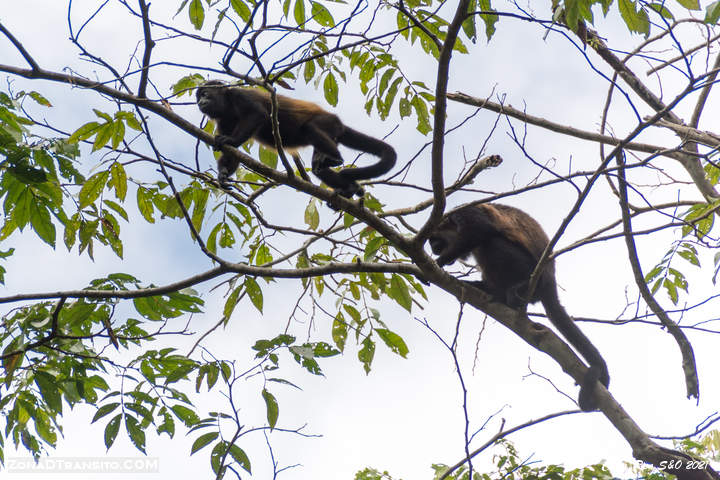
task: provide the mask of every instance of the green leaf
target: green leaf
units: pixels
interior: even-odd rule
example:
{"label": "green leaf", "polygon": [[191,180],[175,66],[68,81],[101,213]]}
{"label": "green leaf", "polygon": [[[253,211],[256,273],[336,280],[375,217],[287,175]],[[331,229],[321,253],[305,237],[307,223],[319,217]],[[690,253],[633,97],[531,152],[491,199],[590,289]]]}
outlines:
{"label": "green leaf", "polygon": [[417,130],[424,134],[429,133],[432,129],[429,120],[429,114],[426,103],[423,100],[418,94],[412,99],[411,103],[415,110],[418,119],[417,122]]}
{"label": "green leaf", "polygon": [[323,84],[324,96],[327,102],[333,106],[337,106],[338,100],[338,86],[335,77],[332,72],[327,74],[329,75],[326,76]]}
{"label": "green leaf", "polygon": [[154,211],[154,207],[152,201],[152,192],[144,187],[138,187],[137,192],[137,202],[139,210],[142,215],[148,223],[154,223],[155,221],[153,215]]}
{"label": "green leaf", "polygon": [[98,122],[90,122],[85,124],[80,127],[69,137],[67,141],[72,144],[77,143],[80,141],[85,140],[91,137],[97,133],[101,126]]}
{"label": "green leaf", "polygon": [[35,91],[32,91],[27,94],[31,97],[31,98],[39,104],[43,106],[50,107],[52,107],[52,105],[49,100],[48,100],[43,96],[39,93]]}
{"label": "green leaf", "polygon": [[314,20],[321,25],[327,27],[331,27],[335,26],[335,22],[331,14],[327,8],[321,4],[315,1],[311,1],[311,14]]}
{"label": "green leaf", "polygon": [[129,221],[129,218],[127,213],[123,207],[122,207],[114,201],[105,199],[103,204],[120,215],[125,221]]}
{"label": "green leaf", "polygon": [[171,407],[172,412],[183,422],[186,426],[191,427],[201,421],[194,411],[187,407],[178,404]]}
{"label": "green leaf", "polygon": [[295,0],[294,18],[298,26],[302,27],[306,19],[305,15],[305,11],[304,0]]}
{"label": "green leaf", "polygon": [[622,17],[628,28],[632,32],[641,33],[647,35],[649,32],[649,20],[646,12],[642,9],[636,11],[635,3],[631,0],[618,0],[618,6]]}
{"label": "green leaf", "polygon": [[376,257],[376,254],[381,247],[387,243],[384,237],[379,236],[370,240],[365,247],[363,261],[368,262],[374,261]]}
{"label": "green leaf", "polygon": [[371,364],[374,356],[375,348],[375,344],[370,337],[366,337],[362,342],[362,348],[358,352],[358,358],[363,365],[365,372],[369,373],[371,369]]}
{"label": "green leaf", "polygon": [[55,378],[47,373],[40,371],[36,371],[34,378],[35,382],[39,389],[43,399],[54,412],[62,413],[62,405],[61,396]]}
{"label": "green leaf", "polygon": [[129,415],[125,415],[125,423],[126,429],[131,441],[136,448],[145,454],[145,433],[138,421],[135,417]]}
{"label": "green leaf", "polygon": [[315,65],[314,61],[310,60],[306,62],[305,62],[304,66],[303,75],[305,82],[308,83],[314,78],[315,72]]}
{"label": "green leaf", "polygon": [[109,183],[110,186],[114,187],[116,196],[120,201],[124,201],[126,196],[127,190],[127,175],[124,168],[122,164],[118,162],[114,162],[110,168],[111,179]]}
{"label": "green leaf", "polygon": [[92,151],[94,152],[104,147],[111,139],[114,133],[114,126],[113,122],[107,122],[109,123],[102,124],[97,131],[93,144]]}
{"label": "green leaf", "polygon": [[706,15],[704,21],[705,23],[714,25],[720,21],[720,0],[716,0],[710,4],[706,7]]}
{"label": "green leaf", "polygon": [[262,396],[266,404],[266,414],[269,426],[271,430],[274,429],[278,419],[279,413],[279,407],[276,398],[266,389],[262,389]]}
{"label": "green leaf", "polygon": [[335,344],[341,352],[344,351],[344,348],[348,333],[348,329],[347,324],[344,319],[342,312],[338,312],[336,315],[332,325],[332,337]]}
{"label": "green leaf", "polygon": [[88,179],[86,181],[80,191],[78,196],[79,200],[79,207],[84,208],[95,202],[102,192],[108,180],[110,172],[104,171],[95,174]]}
{"label": "green leaf", "polygon": [[403,357],[403,358],[407,358],[407,354],[409,353],[409,349],[404,341],[400,336],[393,332],[387,329],[380,328],[376,328],[375,331],[389,348],[395,353]]}
{"label": "green leaf", "polygon": [[[462,27],[463,31],[469,40],[470,39],[474,44],[477,36],[476,25],[476,15],[470,15],[462,22]],[[471,5],[476,2],[471,2],[469,10],[472,9],[474,10],[474,5]]]}
{"label": "green leaf", "polygon": [[164,407],[160,411],[162,412],[163,420],[156,430],[157,434],[159,435],[164,432],[168,434],[171,439],[174,435],[175,431],[175,425],[174,420]]}
{"label": "green leaf", "polygon": [[674,305],[678,305],[677,304],[679,297],[676,285],[667,277],[662,283],[663,287],[665,288],[670,298]]}
{"label": "green leaf", "polygon": [[55,248],[56,230],[51,218],[48,208],[43,204],[36,202],[32,204],[30,220],[32,227],[38,236],[39,237],[53,248]]}
{"label": "green leaf", "polygon": [[411,311],[412,303],[412,299],[410,295],[408,287],[401,275],[393,274],[391,278],[389,294],[395,301],[408,311]]}
{"label": "green leaf", "polygon": [[320,220],[316,199],[312,198],[309,202],[305,210],[304,217],[305,224],[312,230],[317,230]]}
{"label": "green leaf", "polygon": [[12,174],[19,181],[27,185],[33,184],[35,185],[47,182],[48,177],[45,171],[41,169],[31,167],[28,163],[23,163],[21,164],[12,166],[8,168],[8,172]]}
{"label": "green leaf", "polygon": [[263,309],[263,295],[262,291],[254,278],[250,277],[246,277],[244,284],[245,288],[250,299],[254,306],[262,313]]}
{"label": "green leaf", "polygon": [[234,444],[230,446],[229,453],[232,458],[246,471],[251,474],[251,466],[250,461],[248,457],[244,451],[239,447]]}
{"label": "green leaf", "polygon": [[251,11],[245,3],[244,1],[240,0],[230,0],[230,4],[233,9],[244,22],[248,22],[251,15]]}
{"label": "green leaf", "polygon": [[120,422],[123,414],[118,414],[112,419],[108,423],[105,428],[104,435],[104,439],[105,445],[108,450],[113,444],[116,438],[119,431]]}
{"label": "green leaf", "polygon": [[665,5],[657,3],[651,3],[646,6],[659,14],[663,17],[669,20],[674,20],[674,17],[672,13]]}
{"label": "green leaf", "polygon": [[649,283],[654,279],[661,273],[663,269],[662,265],[657,265],[649,272],[645,275],[645,279],[644,279],[646,283]]}
{"label": "green leaf", "polygon": [[21,230],[25,227],[30,220],[32,215],[32,210],[34,206],[35,198],[30,188],[24,188],[12,210],[12,218],[14,221],[16,226]]}
{"label": "green leaf", "polygon": [[677,0],[678,3],[684,7],[690,10],[700,10],[700,7],[699,0]]}
{"label": "green leaf", "polygon": [[114,403],[106,404],[99,408],[91,421],[93,423],[103,417],[113,412],[121,404],[116,402]]}
{"label": "green leaf", "polygon": [[234,289],[228,297],[225,304],[223,311],[223,316],[227,319],[229,319],[237,304],[240,298],[241,293],[244,292],[244,286],[239,286]]}
{"label": "green leaf", "polygon": [[204,434],[197,438],[193,443],[191,450],[191,455],[192,455],[206,446],[217,438],[218,438],[219,434],[218,432],[211,432]]}
{"label": "green leaf", "polygon": [[189,17],[190,21],[196,30],[200,30],[203,26],[205,15],[204,8],[202,4],[201,0],[191,0],[188,10]]}
{"label": "green leaf", "polygon": [[[191,74],[183,77],[179,80],[172,86],[172,90],[173,94],[179,97],[185,94],[192,96],[193,94],[193,90],[199,85],[203,83],[206,79],[199,74]],[[131,127],[130,123],[127,124]]]}
{"label": "green leaf", "polygon": [[259,152],[259,158],[262,163],[274,169],[277,167],[278,161],[278,153],[273,149],[260,145]]}

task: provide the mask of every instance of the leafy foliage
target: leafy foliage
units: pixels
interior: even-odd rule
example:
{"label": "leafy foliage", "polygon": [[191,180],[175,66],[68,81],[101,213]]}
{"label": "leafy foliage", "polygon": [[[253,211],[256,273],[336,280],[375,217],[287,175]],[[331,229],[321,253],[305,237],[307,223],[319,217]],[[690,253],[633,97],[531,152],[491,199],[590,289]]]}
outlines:
{"label": "leafy foliage", "polygon": [[[149,435],[174,437],[181,429],[194,435],[190,455],[203,451],[218,479],[230,469],[253,470],[246,450],[254,431],[282,429],[281,388],[300,388],[285,376],[285,361],[315,376],[324,375],[323,366],[341,354],[352,355],[367,374],[373,370],[377,347],[406,359],[411,349],[379,306],[380,302],[394,303],[397,311],[414,313],[427,299],[422,282],[393,268],[318,276],[317,268],[337,264],[403,266],[411,260],[391,239],[349,213],[329,212],[319,199],[308,195],[291,227],[279,227],[264,215],[260,195],[285,188],[261,167],[278,170],[278,155],[268,147],[256,146],[260,166],[242,165],[230,192],[214,188],[212,171],[160,152],[149,130],[152,114],[192,129],[172,116],[216,67],[173,66],[181,71],[171,86],[156,84],[158,101],[130,95],[126,75],[98,84],[119,89],[112,101],[87,111],[81,125],[68,131],[33,121],[28,111],[55,109],[53,100],[36,91],[14,91],[12,86],[0,94],[0,197],[3,211],[0,242],[30,233],[55,250],[59,233],[67,250],[94,259],[99,248],[124,259],[126,225],[141,221],[156,228],[161,222],[181,224],[209,262],[230,257],[222,266],[226,291],[217,329],[249,311],[267,315],[279,298],[268,291],[276,280],[257,267],[280,267],[303,288],[299,301],[309,297],[316,337],[299,339],[279,328],[254,342],[255,362],[250,366],[203,351],[195,355],[161,344],[164,335],[190,335],[190,320],[204,314],[205,295],[191,288],[160,288],[125,272],[111,273],[87,283],[85,290],[20,299],[7,297],[5,303],[19,302],[1,316],[0,458],[4,458],[5,438],[38,458],[57,444],[66,407],[84,404],[96,407],[91,422],[103,426],[103,442],[109,450],[122,434],[145,454]],[[223,45],[228,53],[217,64],[248,83],[287,88],[297,77],[320,91],[328,105],[344,108],[344,92],[356,85],[364,97],[364,111],[383,120],[412,118],[423,137],[431,132],[436,100],[434,86],[411,76],[403,54],[411,52],[435,63],[439,57],[451,23],[437,1],[380,2],[376,15],[385,14],[392,34],[368,32],[346,34],[345,4],[311,0],[283,0],[275,3],[279,33],[298,35],[298,49],[263,65],[257,51],[247,76],[230,69],[241,47],[220,38],[228,27],[239,42],[266,25],[262,2],[181,0],[177,17],[198,35],[173,34],[204,43]],[[720,202],[694,204],[682,217],[681,238],[645,277],[654,294],[663,288],[674,305],[691,286],[678,258],[699,268]],[[698,0],[653,3],[625,0],[555,0],[553,20],[576,31],[594,22],[596,13],[616,12],[630,31],[648,37],[654,25],[674,21],[678,9],[701,10]],[[503,441],[492,473],[473,473],[473,478],[588,477],[611,478],[602,464],[571,471],[557,465],[532,466],[521,460],[511,444]],[[471,0],[453,54],[468,54],[472,44],[492,39],[503,18],[489,0]],[[264,418],[241,418],[233,404],[206,413],[195,400],[207,391],[219,391],[229,397],[252,379],[252,398],[264,404]],[[368,184],[362,209],[391,224],[398,213],[387,212]],[[715,186],[720,179],[715,150],[703,158],[706,179]],[[711,444],[684,442],[681,447],[698,455],[717,454],[717,436]],[[0,284],[6,281],[5,263],[24,245],[0,248]],[[720,0],[705,6],[704,21],[711,25],[720,19]],[[303,237],[289,252],[275,240],[286,232]],[[391,479],[390,473],[367,469],[357,474],[358,479]],[[448,478],[469,478],[468,467],[461,467]],[[714,252],[714,282],[720,271],[720,253]],[[230,267],[237,265],[256,268],[240,275]],[[154,69],[138,60],[139,72]],[[435,465],[436,478],[448,467]],[[242,146],[252,156],[256,145]],[[90,92],[97,86],[80,82]],[[214,134],[211,122],[203,130]]]}

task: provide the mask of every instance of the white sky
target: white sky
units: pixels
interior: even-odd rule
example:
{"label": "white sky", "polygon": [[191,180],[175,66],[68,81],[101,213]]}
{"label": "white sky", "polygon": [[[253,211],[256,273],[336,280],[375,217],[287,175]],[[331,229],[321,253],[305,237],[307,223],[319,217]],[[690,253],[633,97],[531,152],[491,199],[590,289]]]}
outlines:
{"label": "white sky", "polygon": [[[433,288],[429,302],[411,315],[390,302],[381,302],[382,319],[408,343],[411,355],[403,361],[378,342],[372,373],[366,376],[350,340],[345,355],[320,362],[326,377],[307,375],[285,354],[279,375],[304,388],[271,387],[280,404],[280,427],[293,428],[308,424],[304,432],[323,436],[312,439],[280,433],[270,435],[275,454],[281,465],[303,464],[280,475],[281,480],[350,478],[366,465],[388,471],[397,479],[431,478],[431,463],[456,463],[463,454],[463,428],[460,389],[452,360],[436,338],[412,317],[425,319],[448,340],[452,337],[458,310],[456,299]],[[607,89],[606,81],[590,70],[578,51],[556,33],[544,40],[540,26],[504,19],[491,43],[479,42],[468,56],[454,55],[449,90],[484,97],[494,91],[507,97],[507,102],[530,113],[595,132]],[[611,392],[646,432],[664,435],[685,434],[717,408],[720,393],[714,381],[718,356],[711,334],[687,333],[694,346],[701,384],[701,405],[685,399],[678,348],[668,334],[653,326],[604,326],[580,324],[605,357],[611,373]],[[95,263],[60,246],[54,251],[31,234],[11,236],[0,248],[16,247],[16,254],[5,263],[8,273],[2,294],[82,288],[89,280],[121,270],[158,285],[197,273],[211,267],[179,220],[150,225],[141,220],[122,224],[126,260],[120,261],[108,249],[96,248]],[[471,432],[479,428],[492,413],[502,410],[472,444],[477,447],[498,430],[501,417],[509,427],[574,405],[537,377],[525,378],[529,366],[575,399],[578,390],[556,364],[532,349],[490,318],[479,345],[476,340],[485,316],[467,308],[458,345],[470,400]],[[562,300],[571,315],[604,319],[616,318],[636,293],[621,240],[576,249],[557,260]],[[511,436],[521,454],[533,460],[575,467],[605,460],[615,469],[631,456],[630,448],[600,413],[560,418]],[[78,60],[78,51],[69,43],[64,2],[28,1],[3,12],[2,21],[46,69],[58,71],[69,65],[89,76],[95,68]],[[283,330],[300,282],[280,281],[265,290],[265,314],[261,317],[247,301],[237,309],[227,330],[217,332],[204,344],[219,357],[237,359],[240,367],[252,363],[250,346],[259,338],[269,338]],[[106,452],[101,435],[106,419],[88,427],[94,408],[78,408],[64,418],[64,435],[52,457],[140,456],[122,431],[110,452]],[[147,456],[160,458],[160,473],[122,477],[128,479],[208,477],[209,448],[189,458],[193,437],[184,437],[180,427],[174,440],[147,435]],[[91,107],[112,109],[95,94],[17,78],[12,80],[13,90],[34,89],[49,97],[55,108],[35,112],[71,130],[94,118]],[[474,187],[500,192],[522,186],[539,174],[508,136],[508,123],[502,119],[484,154],[502,154],[504,165],[480,175]],[[94,53],[123,68],[136,45],[139,25],[116,8],[98,17],[83,37]],[[525,147],[537,161],[556,160],[559,172],[593,169],[598,161],[597,146],[529,126]],[[530,212],[551,234],[575,200],[571,187],[557,186],[503,200]],[[599,185],[559,244],[565,246],[619,217],[619,208],[605,185]],[[496,117],[485,110],[446,140],[447,180],[453,179],[463,154],[474,157]],[[386,134],[398,121],[397,115],[386,122],[365,116],[355,85],[342,86],[339,113],[345,122],[377,136]],[[177,160],[193,165],[194,139],[155,120],[155,134],[162,150]],[[178,50],[160,41],[153,57],[215,66],[223,51],[204,47]],[[284,200],[287,188],[262,206],[272,221],[301,224],[305,201]],[[398,152],[400,166],[428,140],[414,130],[414,121],[404,120],[390,140]],[[249,425],[262,425],[265,407],[259,393],[262,384],[255,377],[238,392]],[[649,271],[667,250],[675,232],[637,239],[644,270]],[[270,478],[267,448],[260,434],[240,444],[251,458],[255,478]],[[202,333],[220,318],[224,301],[218,291],[205,295],[205,314],[193,317],[190,330]],[[430,59],[399,46],[407,74],[435,84]],[[290,331],[301,338],[310,332],[312,340],[330,340],[330,321],[319,315],[311,326],[294,322]],[[705,269],[691,277],[692,302],[713,292],[711,261],[705,257]],[[380,187],[372,192],[392,207],[410,203],[416,195]],[[599,28],[613,47],[630,38],[612,19]],[[635,122],[628,108],[618,107],[611,120],[619,137]],[[0,41],[0,63],[26,66],[5,39]],[[152,76],[164,95],[180,74],[176,68]],[[447,108],[451,127],[474,110],[452,101]],[[693,324],[717,312],[717,302],[688,314],[683,321]],[[325,105],[321,92],[306,87],[299,81],[296,94]],[[672,146],[676,139],[664,131],[654,131],[644,139]],[[649,192],[652,200],[677,198],[677,187]],[[411,177],[419,182],[430,159],[426,149]],[[199,124],[201,115],[191,104],[175,111]],[[95,2],[75,2],[76,26]],[[656,163],[683,181],[688,177],[667,159]],[[226,407],[215,394],[200,407],[210,410]],[[81,161],[85,172],[96,166],[100,157],[86,154]],[[45,475],[10,473],[8,479],[49,478]],[[166,24],[172,19],[159,13],[161,5],[152,4],[151,13]],[[183,352],[195,340],[173,339]],[[475,460],[476,467],[485,465],[491,455],[485,452]],[[450,200],[453,206],[475,197],[458,195]],[[147,170],[136,169],[129,175],[149,179]],[[241,259],[241,252],[223,251],[227,259]],[[125,207],[136,215],[132,192]],[[184,11],[175,19],[189,31]],[[212,162],[209,150],[201,148],[202,161]],[[668,99],[674,90],[670,81],[663,85]],[[329,211],[322,210],[324,223],[332,221]],[[589,53],[591,60],[607,72],[597,57]],[[516,131],[522,133],[522,124],[513,121]],[[17,455],[6,447],[6,459]],[[108,477],[88,474],[86,480]],[[664,307],[672,306],[661,294]]]}

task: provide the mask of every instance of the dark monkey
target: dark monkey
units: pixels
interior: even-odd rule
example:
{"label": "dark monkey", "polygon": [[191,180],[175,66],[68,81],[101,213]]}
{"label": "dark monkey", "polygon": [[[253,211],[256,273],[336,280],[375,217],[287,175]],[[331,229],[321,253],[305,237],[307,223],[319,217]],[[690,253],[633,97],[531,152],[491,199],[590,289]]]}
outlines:
{"label": "dark monkey", "polygon": [[561,304],[558,297],[553,259],[547,263],[530,298],[526,300],[529,278],[549,241],[541,226],[528,214],[514,207],[498,204],[480,204],[465,206],[447,214],[429,239],[432,250],[438,256],[435,261],[441,266],[449,264],[460,258],[466,258],[472,253],[484,280],[467,282],[489,293],[505,304],[513,308],[523,307],[527,303],[541,302],[551,322],[584,358],[590,366],[581,385],[578,403],[583,411],[591,411],[597,407],[593,394],[596,381],[600,381],[606,388],[609,384],[609,375],[606,363],[596,348],[577,326]]}
{"label": "dark monkey", "polygon": [[[342,196],[350,198],[355,194],[362,196],[364,191],[356,181],[377,177],[386,173],[395,165],[396,151],[388,144],[344,125],[337,116],[324,110],[314,103],[278,95],[278,121],[282,145],[291,151],[299,147],[313,145],[312,170],[315,175]],[[239,146],[251,138],[274,149],[275,141],[272,131],[270,94],[263,90],[229,86],[218,80],[210,80],[197,89],[197,104],[202,113],[215,120],[217,131],[214,144],[216,150],[225,145]],[[342,165],[343,159],[337,147],[337,143],[380,157],[378,162],[367,167],[346,169],[336,172],[330,168]],[[230,156],[223,155],[218,159],[219,181],[223,185],[238,167],[238,162]]]}

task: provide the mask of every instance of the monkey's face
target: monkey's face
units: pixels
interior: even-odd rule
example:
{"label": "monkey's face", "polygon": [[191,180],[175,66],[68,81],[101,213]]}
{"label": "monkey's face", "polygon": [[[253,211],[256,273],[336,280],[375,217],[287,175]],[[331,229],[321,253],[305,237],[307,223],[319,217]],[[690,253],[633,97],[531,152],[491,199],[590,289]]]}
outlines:
{"label": "monkey's face", "polygon": [[443,251],[446,249],[447,243],[445,239],[440,235],[434,234],[429,237],[429,243],[432,251],[435,255],[439,255]]}
{"label": "monkey's face", "polygon": [[210,81],[197,89],[196,93],[197,103],[199,108],[202,113],[212,118],[219,118],[224,111],[224,93],[226,86],[218,82]]}
{"label": "monkey's face", "polygon": [[457,240],[457,230],[454,223],[445,218],[435,230],[433,234],[428,238],[432,252],[436,255],[440,255],[446,251],[449,245],[454,244]]}

